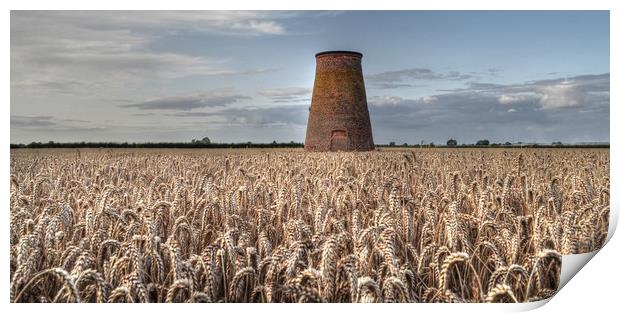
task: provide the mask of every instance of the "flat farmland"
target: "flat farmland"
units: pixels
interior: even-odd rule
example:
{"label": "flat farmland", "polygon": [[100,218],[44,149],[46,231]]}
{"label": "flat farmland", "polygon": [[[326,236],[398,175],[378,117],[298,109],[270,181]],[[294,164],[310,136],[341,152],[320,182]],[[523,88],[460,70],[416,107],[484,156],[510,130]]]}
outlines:
{"label": "flat farmland", "polygon": [[606,239],[609,214],[609,149],[440,149],[392,149],[355,153],[306,153],[299,149],[21,149],[11,150],[10,239],[11,302],[529,302],[553,296],[559,284],[561,255],[598,250]]}

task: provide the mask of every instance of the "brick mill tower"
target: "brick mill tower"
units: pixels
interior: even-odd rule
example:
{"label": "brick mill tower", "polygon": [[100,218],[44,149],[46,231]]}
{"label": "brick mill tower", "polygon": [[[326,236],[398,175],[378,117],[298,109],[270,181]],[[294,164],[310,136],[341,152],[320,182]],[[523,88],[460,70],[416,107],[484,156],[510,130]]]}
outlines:
{"label": "brick mill tower", "polygon": [[349,51],[324,51],[316,54],[316,69],[314,85],[308,121],[305,143],[305,151],[366,151],[375,149],[373,141],[361,64],[362,54],[357,52]]}

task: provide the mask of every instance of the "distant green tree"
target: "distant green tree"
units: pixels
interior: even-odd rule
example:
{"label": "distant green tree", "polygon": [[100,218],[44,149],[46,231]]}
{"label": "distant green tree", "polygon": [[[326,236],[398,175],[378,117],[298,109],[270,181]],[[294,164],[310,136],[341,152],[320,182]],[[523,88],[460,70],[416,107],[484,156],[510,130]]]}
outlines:
{"label": "distant green tree", "polygon": [[396,146],[396,143],[394,141],[390,141],[392,142],[389,142],[389,146],[392,147]]}
{"label": "distant green tree", "polygon": [[457,142],[456,140],[451,138],[451,140],[450,138],[447,142],[447,146],[457,146]]}
{"label": "distant green tree", "polygon": [[485,139],[481,140],[478,140],[476,144],[476,145],[483,146],[488,146],[490,144],[489,140]]}

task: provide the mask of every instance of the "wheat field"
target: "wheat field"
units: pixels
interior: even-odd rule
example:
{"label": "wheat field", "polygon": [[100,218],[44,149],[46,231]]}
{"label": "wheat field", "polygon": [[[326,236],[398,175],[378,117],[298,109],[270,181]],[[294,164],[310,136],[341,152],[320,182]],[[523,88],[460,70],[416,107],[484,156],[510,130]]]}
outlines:
{"label": "wheat field", "polygon": [[558,287],[562,254],[589,252],[601,247],[607,235],[609,208],[609,149],[432,149],[388,150],[363,153],[305,153],[300,150],[151,150],[62,149],[56,150],[12,150],[10,168],[10,296],[12,302],[529,302],[552,296]]}

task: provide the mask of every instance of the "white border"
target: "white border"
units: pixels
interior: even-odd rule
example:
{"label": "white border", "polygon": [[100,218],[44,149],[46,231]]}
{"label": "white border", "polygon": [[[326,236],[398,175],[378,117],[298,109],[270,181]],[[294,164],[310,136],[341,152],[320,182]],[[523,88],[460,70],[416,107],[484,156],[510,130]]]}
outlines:
{"label": "white border", "polygon": [[[11,1],[0,4],[5,8],[2,35],[5,43],[9,46],[10,26],[10,10],[21,9],[180,9],[285,9],[292,10],[323,9],[338,10],[349,9],[381,10],[392,9],[432,10],[440,9],[465,10],[611,10],[611,34],[610,72],[618,73],[618,63],[613,56],[619,55],[618,36],[619,1],[607,0],[566,0],[557,2],[536,0],[506,1],[476,0],[463,1],[453,0],[436,0],[423,2],[403,1],[366,1],[344,0],[338,2],[327,0],[314,0],[306,2],[298,2],[281,0],[243,1],[233,0],[217,3],[182,1],[143,1],[109,0],[97,3],[72,0],[40,1]],[[579,311],[613,307],[618,298],[616,281],[619,277],[618,239],[609,241],[598,257],[594,258],[569,284],[569,288],[563,289],[546,305],[539,309],[543,312],[553,310]],[[9,47],[2,50],[3,58],[3,85],[5,103],[2,107],[5,124],[2,128],[1,144],[5,152],[0,157],[4,166],[5,173],[9,173],[10,163],[9,151],[10,135],[10,66]],[[445,305],[419,304],[414,307],[399,306],[400,309],[422,310],[426,309],[438,312],[452,312],[456,310],[468,312],[486,312],[511,311],[533,309],[545,303],[541,302],[536,304],[506,305],[472,304],[464,305]],[[112,306],[83,304],[75,305],[50,305],[33,307],[35,304],[9,304],[9,296],[7,288],[3,296],[5,312],[20,310],[82,311],[88,309],[97,312],[107,312]],[[185,311],[224,310],[243,310],[288,311],[293,307],[284,305],[229,304],[213,305],[206,306],[196,305],[173,306]],[[4,265],[1,272],[1,278],[8,287],[10,279],[8,271],[9,249],[8,237],[9,227],[8,210],[9,180],[6,176],[0,182],[3,191],[0,195],[6,205],[2,221],[5,231],[5,236],[1,248]],[[618,150],[614,138],[618,133],[618,109],[612,105],[610,109],[611,151],[611,190],[618,185]],[[347,305],[329,304],[320,306],[320,309],[373,311],[385,308],[389,304],[367,305]],[[618,201],[616,192],[611,191],[611,221],[608,237],[610,239],[615,231],[618,217]],[[574,269],[582,267],[595,253],[564,258],[565,267],[569,265]],[[166,312],[173,308],[171,305],[158,305],[152,304],[147,307],[141,305],[139,310],[154,310]],[[310,313],[318,308],[311,305],[295,305],[293,310]],[[611,104],[618,86],[617,80],[611,74]],[[127,311],[138,306],[114,305],[115,310]],[[563,268],[562,284],[566,283],[566,273]],[[396,308],[393,304],[389,310]]]}

